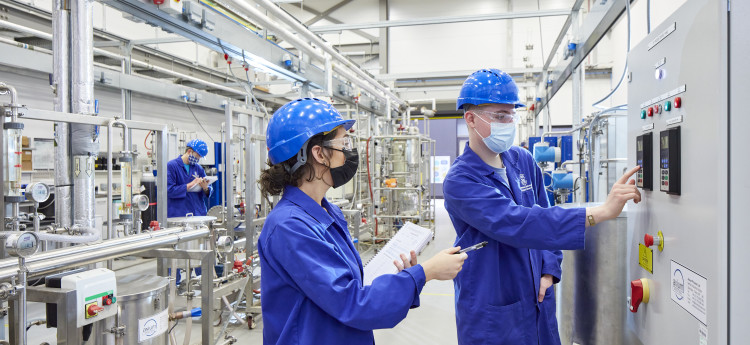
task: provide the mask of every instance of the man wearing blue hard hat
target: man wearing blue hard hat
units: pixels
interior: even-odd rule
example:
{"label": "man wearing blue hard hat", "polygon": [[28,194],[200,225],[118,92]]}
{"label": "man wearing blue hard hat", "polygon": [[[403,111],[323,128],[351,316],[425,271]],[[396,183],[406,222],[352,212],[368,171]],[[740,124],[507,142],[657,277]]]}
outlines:
{"label": "man wearing blue hard hat", "polygon": [[208,149],[207,145],[203,140],[197,139],[192,139],[188,144],[184,154],[168,162],[167,180],[168,182],[168,217],[183,217],[190,213],[196,216],[205,216],[207,212],[206,201],[213,191],[213,189],[205,178],[206,176],[204,169],[197,163],[208,154]]}
{"label": "man wearing blue hard hat", "polygon": [[605,203],[597,207],[565,209],[558,207],[550,207],[544,186],[542,172],[529,152],[514,145],[517,118],[516,109],[524,106],[519,100],[518,89],[511,76],[497,69],[482,69],[469,76],[463,85],[458,98],[457,109],[462,110],[469,133],[469,140],[462,155],[454,162],[444,182],[445,205],[457,234],[455,245],[465,247],[484,241],[488,242],[485,248],[472,252],[454,281],[458,344],[560,344],[555,312],[554,284],[561,280],[562,249],[583,249],[586,227],[618,216],[629,199],[639,203],[641,196],[630,177],[639,167],[630,170],[614,185]]}

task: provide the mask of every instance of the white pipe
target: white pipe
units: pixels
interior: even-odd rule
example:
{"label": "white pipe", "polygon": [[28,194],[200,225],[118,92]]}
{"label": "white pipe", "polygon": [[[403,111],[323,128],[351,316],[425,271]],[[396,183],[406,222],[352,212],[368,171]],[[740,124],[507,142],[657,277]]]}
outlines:
{"label": "white pipe", "polygon": [[[192,76],[149,64],[138,60],[132,60],[132,65],[137,67],[144,68],[169,75],[175,77],[187,80],[201,84],[211,88],[217,89],[233,93],[239,95],[246,95],[244,91],[241,91],[221,85],[209,82]],[[0,26],[9,29],[29,34],[52,41],[52,35],[44,32],[5,21],[0,20]],[[122,61],[126,59],[126,57],[100,48],[94,48],[93,51],[97,54]]]}
{"label": "white pipe", "polygon": [[[254,21],[261,26],[267,29],[273,30],[277,35],[285,40],[289,41],[292,45],[319,60],[324,60],[324,56],[320,51],[313,48],[309,43],[302,40],[296,35],[285,28],[281,27],[265,14],[253,6],[251,6],[249,1],[243,0],[228,0],[232,4],[238,6],[244,10],[251,18]],[[219,4],[228,8],[232,8],[219,1],[215,1]]]}
{"label": "white pipe", "polygon": [[[268,11],[275,17],[291,27],[293,31],[306,38],[329,54],[334,58],[349,68],[360,77],[380,90],[389,98],[401,106],[406,106],[406,103],[386,87],[381,84],[366,72],[362,70],[353,62],[341,54],[328,43],[324,41],[319,37],[274,3],[269,0],[257,0],[255,1]],[[278,25],[274,25],[274,30],[276,30]],[[351,79],[355,82],[360,79]]]}

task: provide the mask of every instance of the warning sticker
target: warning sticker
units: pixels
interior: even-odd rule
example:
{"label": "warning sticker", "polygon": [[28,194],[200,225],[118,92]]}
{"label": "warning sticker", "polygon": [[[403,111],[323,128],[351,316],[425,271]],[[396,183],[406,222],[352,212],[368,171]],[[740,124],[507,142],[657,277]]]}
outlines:
{"label": "warning sticker", "polygon": [[671,299],[696,318],[705,325],[707,324],[707,279],[699,275],[693,271],[671,260]]}

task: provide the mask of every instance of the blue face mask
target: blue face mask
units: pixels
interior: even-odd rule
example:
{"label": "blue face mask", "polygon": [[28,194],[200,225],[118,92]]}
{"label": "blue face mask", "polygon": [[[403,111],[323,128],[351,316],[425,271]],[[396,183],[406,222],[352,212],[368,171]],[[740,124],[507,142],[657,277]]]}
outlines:
{"label": "blue face mask", "polygon": [[189,154],[188,157],[188,163],[191,165],[197,165],[200,160],[201,159],[194,156],[191,154]]}
{"label": "blue face mask", "polygon": [[[500,154],[510,149],[515,139],[516,128],[515,123],[498,123],[494,122],[490,123],[482,118],[481,116],[475,115],[475,117],[479,118],[486,123],[490,124],[491,128],[491,132],[489,136],[482,139],[488,148],[494,152]],[[477,133],[481,138],[481,134],[474,128]]]}

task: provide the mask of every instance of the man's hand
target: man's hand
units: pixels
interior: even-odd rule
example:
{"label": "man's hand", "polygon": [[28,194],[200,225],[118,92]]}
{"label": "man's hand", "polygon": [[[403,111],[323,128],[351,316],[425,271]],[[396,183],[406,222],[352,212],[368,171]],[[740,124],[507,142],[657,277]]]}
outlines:
{"label": "man's hand", "polygon": [[538,298],[538,302],[543,302],[545,294],[548,288],[550,288],[553,284],[553,279],[552,275],[546,274],[541,277],[540,281],[540,285]]}
{"label": "man's hand", "polygon": [[205,178],[200,178],[200,180],[199,184],[205,193],[205,191],[208,191],[208,188],[209,184],[207,179]]}
{"label": "man's hand", "polygon": [[405,269],[417,265],[417,256],[416,252],[414,250],[410,251],[410,258],[412,259],[408,260],[406,255],[404,254],[400,254],[400,256],[402,263],[399,262],[399,260],[394,260],[394,264],[397,268],[399,273],[400,272]]}
{"label": "man's hand", "polygon": [[195,177],[194,180],[187,184],[187,190],[189,190],[194,186],[197,184],[200,184],[203,179],[199,177]]}

